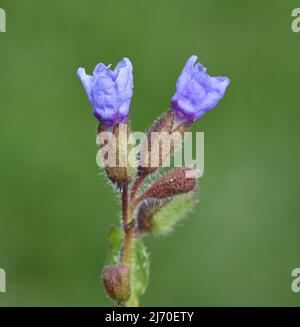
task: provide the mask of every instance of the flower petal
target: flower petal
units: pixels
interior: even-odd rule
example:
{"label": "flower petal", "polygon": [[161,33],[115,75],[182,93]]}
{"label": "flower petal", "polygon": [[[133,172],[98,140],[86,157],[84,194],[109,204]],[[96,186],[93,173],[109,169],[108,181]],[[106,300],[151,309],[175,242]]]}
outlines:
{"label": "flower petal", "polygon": [[224,95],[226,89],[230,82],[227,77],[210,77],[206,72],[206,68],[200,63],[195,64],[197,60],[197,56],[191,56],[186,63],[176,84],[176,92],[171,101],[171,105],[174,112],[182,119],[187,122],[191,122],[202,117],[204,113],[214,108],[218,102]]}
{"label": "flower petal", "polygon": [[92,87],[93,77],[89,75],[87,75],[85,70],[84,68],[80,68],[77,70],[77,74],[81,81],[87,94],[88,98],[92,105],[93,105],[91,93]]}
{"label": "flower petal", "polygon": [[129,113],[131,99],[133,94],[133,86],[132,65],[129,59],[125,58],[119,62],[114,71],[110,70],[110,65],[108,66],[101,63],[96,66],[93,72],[93,76],[88,76],[83,68],[78,68],[78,75],[83,84],[89,99],[94,109],[94,116],[104,124],[108,126],[112,126],[117,123],[126,121]]}

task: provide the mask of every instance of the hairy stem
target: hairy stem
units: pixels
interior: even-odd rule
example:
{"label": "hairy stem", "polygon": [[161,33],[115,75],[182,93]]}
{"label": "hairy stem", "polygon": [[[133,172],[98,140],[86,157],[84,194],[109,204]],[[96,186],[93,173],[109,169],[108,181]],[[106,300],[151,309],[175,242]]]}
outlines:
{"label": "hairy stem", "polygon": [[131,267],[131,262],[133,245],[134,235],[135,222],[132,213],[131,206],[129,205],[128,192],[128,184],[125,184],[122,191],[122,216],[124,235],[124,244],[121,255],[121,263],[126,264],[130,269]]}
{"label": "hairy stem", "polygon": [[135,181],[134,185],[132,186],[130,198],[132,200],[134,199],[139,188],[144,180],[146,176],[144,175],[142,175],[138,177]]}
{"label": "hairy stem", "polygon": [[122,191],[122,217],[123,225],[125,226],[128,222],[128,184],[124,184]]}

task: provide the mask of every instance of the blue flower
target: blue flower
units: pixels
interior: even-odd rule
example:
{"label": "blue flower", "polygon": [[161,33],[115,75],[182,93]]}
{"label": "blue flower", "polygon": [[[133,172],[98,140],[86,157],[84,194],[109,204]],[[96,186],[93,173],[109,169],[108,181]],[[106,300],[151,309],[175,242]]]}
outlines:
{"label": "blue flower", "polygon": [[107,67],[101,63],[97,65],[93,72],[93,76],[87,75],[84,68],[79,68],[77,74],[81,81],[87,94],[89,100],[94,109],[94,116],[106,126],[111,127],[118,123],[126,122],[129,112],[131,99],[133,94],[133,77],[132,72],[133,68],[129,59],[125,58],[119,62],[114,71],[110,70],[110,65]]}
{"label": "blue flower", "polygon": [[214,108],[218,102],[223,97],[230,80],[226,77],[210,77],[206,72],[206,68],[199,63],[195,64],[197,60],[197,56],[191,56],[188,60],[176,84],[176,92],[171,101],[171,105],[172,109],[176,114],[179,120],[189,123],[199,119],[208,111]]}

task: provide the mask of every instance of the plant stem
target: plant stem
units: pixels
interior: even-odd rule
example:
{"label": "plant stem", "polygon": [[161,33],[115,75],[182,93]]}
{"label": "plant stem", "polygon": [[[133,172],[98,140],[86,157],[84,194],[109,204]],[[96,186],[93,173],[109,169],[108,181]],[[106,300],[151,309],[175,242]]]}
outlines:
{"label": "plant stem", "polygon": [[122,216],[124,235],[124,244],[121,255],[121,262],[129,267],[129,269],[131,268],[132,256],[133,243],[134,239],[134,234],[135,222],[132,214],[132,210],[130,204],[129,206],[128,191],[128,184],[125,184],[122,191]]}
{"label": "plant stem", "polygon": [[128,184],[124,184],[122,191],[122,217],[123,225],[126,225],[128,222]]}
{"label": "plant stem", "polygon": [[146,176],[144,175],[142,175],[138,177],[135,181],[134,185],[132,186],[130,198],[132,200],[134,199],[139,187],[140,187],[142,183]]}

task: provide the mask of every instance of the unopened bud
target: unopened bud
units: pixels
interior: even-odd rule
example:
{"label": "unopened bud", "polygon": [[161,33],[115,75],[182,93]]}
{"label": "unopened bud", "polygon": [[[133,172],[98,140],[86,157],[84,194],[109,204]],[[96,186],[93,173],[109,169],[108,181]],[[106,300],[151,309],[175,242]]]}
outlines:
{"label": "unopened bud", "polygon": [[142,203],[138,210],[137,219],[137,224],[136,231],[137,236],[144,235],[149,233],[160,234],[165,234],[172,230],[179,221],[181,221],[187,211],[191,209],[195,203],[196,195],[196,191],[180,194],[173,197],[162,200],[150,200],[146,202]]}
{"label": "unopened bud", "polygon": [[147,198],[151,198],[162,199],[185,193],[195,190],[197,183],[195,178],[190,178],[186,176],[191,176],[196,174],[193,174],[194,169],[190,168],[183,168],[179,168],[172,172],[168,173],[160,178],[155,182],[150,187],[137,201],[140,202]]}
{"label": "unopened bud", "polygon": [[[129,121],[125,124],[116,124],[113,129],[111,135],[104,126],[100,124],[98,130],[100,137],[100,150],[103,157],[106,161],[105,168],[107,175],[113,183],[122,184],[129,183],[131,179],[135,172],[133,168],[129,166],[128,161],[128,138],[130,134],[131,130]],[[105,138],[101,139],[102,132]],[[110,155],[111,155],[112,160],[108,160]]]}
{"label": "unopened bud", "polygon": [[[140,162],[141,164],[138,169],[138,174],[141,176],[146,176],[151,173],[155,172],[158,167],[162,167],[165,159],[171,158],[174,153],[174,143],[170,144],[170,148],[168,153],[164,152],[162,147],[161,140],[156,139],[165,134],[171,136],[172,134],[177,132],[182,137],[184,132],[189,128],[189,124],[185,123],[177,123],[176,116],[173,111],[167,111],[156,121],[148,133],[146,142],[142,145],[140,153]],[[159,147],[159,154],[155,153],[155,156],[159,155],[158,161],[158,165],[150,165],[157,160],[153,158],[152,159],[153,153],[151,150],[151,146],[156,143],[156,141],[160,142]],[[171,141],[171,139],[168,140]]]}
{"label": "unopened bud", "polygon": [[128,300],[130,296],[130,273],[129,269],[126,265],[120,264],[115,266],[108,266],[104,268],[103,275],[103,282],[106,290],[109,296],[113,299],[120,303],[124,302]]}
{"label": "unopened bud", "polygon": [[157,203],[151,202],[153,203],[148,203],[142,204],[138,211],[137,217],[137,221],[136,234],[141,235],[151,231],[152,230],[153,222],[153,218],[156,213],[160,210],[161,206],[161,205],[158,201]]}

